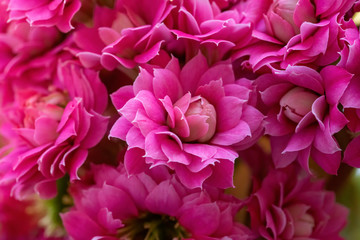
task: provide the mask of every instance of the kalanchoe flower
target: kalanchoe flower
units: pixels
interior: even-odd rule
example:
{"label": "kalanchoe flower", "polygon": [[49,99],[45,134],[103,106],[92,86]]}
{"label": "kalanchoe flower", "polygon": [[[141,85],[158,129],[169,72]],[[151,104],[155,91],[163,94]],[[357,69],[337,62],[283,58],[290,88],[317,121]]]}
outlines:
{"label": "kalanchoe flower", "polygon": [[[212,62],[218,61],[229,55],[236,49],[240,48],[250,41],[251,33],[250,23],[241,23],[242,16],[237,11],[229,10],[222,12],[216,4],[207,0],[185,1],[173,1],[161,0],[153,1],[150,6],[146,0],[129,1],[117,0],[114,9],[110,9],[99,7],[95,8],[94,28],[82,28],[76,35],[78,44],[82,46],[86,52],[79,54],[86,65],[98,65],[99,60],[106,69],[113,69],[120,65],[129,68],[151,62],[159,63],[169,59],[169,53],[191,59],[201,49]],[[96,37],[96,44],[87,38],[90,34]],[[147,7],[138,8],[139,5]],[[101,53],[101,61],[99,58]]]}
{"label": "kalanchoe flower", "polygon": [[340,131],[348,122],[343,113],[338,110],[339,102],[343,94],[351,79],[352,75],[344,69],[336,66],[328,66],[322,69],[320,73],[310,68],[302,66],[290,66],[284,71],[278,71],[273,74],[264,74],[257,79],[257,86],[267,110],[267,117],[265,121],[265,133],[271,135],[272,153],[276,167],[285,167],[297,159],[302,166],[309,171],[308,160],[310,155],[327,173],[336,174],[338,168],[341,160],[341,150],[333,135]]}
{"label": "kalanchoe flower", "polygon": [[112,95],[112,99],[121,116],[111,129],[110,136],[122,139],[128,143],[128,149],[125,155],[125,166],[130,174],[143,171],[151,166],[165,165],[174,170],[182,183],[189,188],[201,187],[204,182],[223,188],[232,187],[233,163],[238,154],[233,150],[246,148],[253,144],[262,133],[262,114],[251,105],[251,82],[245,79],[235,80],[231,64],[227,62],[222,62],[209,68],[204,56],[199,53],[181,69],[176,58],[172,59],[164,69],[158,68],[141,69],[139,75],[132,86],[124,86]]}
{"label": "kalanchoe flower", "polygon": [[[117,0],[113,9],[108,9],[104,7],[95,7],[94,27],[90,29],[84,28],[80,31],[86,35],[81,36],[81,33],[77,34],[77,41],[79,45],[84,46],[85,53],[81,53],[81,57],[86,65],[97,65],[101,60],[101,64],[107,69],[113,69],[120,65],[129,68],[133,68],[139,64],[147,63],[158,55],[164,53],[167,57],[168,54],[160,50],[165,41],[169,41],[174,38],[163,22],[164,19],[173,8],[171,1],[163,0],[150,1],[142,0],[129,1],[125,0]],[[96,36],[97,44],[89,43],[90,48],[86,49],[87,42],[90,41],[86,37],[90,34]]]}
{"label": "kalanchoe flower", "polygon": [[271,171],[263,181],[260,187],[254,190],[247,206],[250,213],[251,227],[258,235],[267,240],[280,239],[288,240],[293,239],[343,239],[338,235],[346,223],[348,210],[335,202],[335,193],[324,190],[322,181],[312,182],[310,178],[300,178],[291,166],[286,169],[275,170]]}
{"label": "kalanchoe flower", "polygon": [[42,26],[47,27],[56,26],[59,30],[63,32],[67,32],[74,28],[72,27],[71,20],[75,14],[81,7],[81,0],[40,0],[36,1],[16,0],[9,0],[8,9],[10,11],[9,16],[9,21],[24,19],[29,22],[33,26]]}
{"label": "kalanchoe flower", "polygon": [[[105,110],[107,103],[107,91],[95,71],[83,68],[78,61],[68,60],[64,62],[59,62],[57,68],[58,80],[47,88],[33,83],[25,89],[18,84],[13,89],[14,94],[13,99],[8,101],[2,109],[2,133],[9,142],[5,147],[12,152],[1,160],[0,166],[3,177],[2,181],[9,181],[9,179],[17,179],[13,189],[13,194],[19,199],[36,190],[45,199],[56,195],[56,180],[69,173],[71,181],[78,178],[77,172],[81,165],[85,162],[89,149],[95,146],[103,137],[107,129],[108,119],[100,114]],[[14,170],[3,173],[6,166]]]}
{"label": "kalanchoe flower", "polygon": [[[356,137],[350,142],[345,151],[344,158],[344,162],[354,167],[360,167],[360,162],[358,156],[360,139],[357,135],[360,130],[360,103],[359,99],[360,83],[360,71],[358,61],[358,57],[360,53],[360,36],[358,31],[355,27],[356,31],[348,31],[347,37],[348,44],[341,53],[341,61],[337,64],[342,67],[343,67],[351,73],[354,74],[343,96],[340,101],[344,109],[344,113],[349,121],[347,125],[348,128]],[[349,24],[353,24],[351,21]]]}
{"label": "kalanchoe flower", "polygon": [[13,153],[2,159],[2,164],[9,164],[14,169],[10,176],[16,178],[16,183],[13,188],[13,193],[17,198],[21,198],[30,193],[35,189],[42,197],[47,198],[52,197],[56,195],[56,180],[64,176],[65,173],[69,173],[71,180],[78,179],[77,171],[84,162],[86,158],[88,150],[101,140],[106,130],[107,124],[107,119],[93,110],[87,110],[84,105],[84,100],[81,98],[75,98],[69,102],[64,93],[57,91],[50,91],[46,94],[42,94],[29,91],[20,92],[20,95],[28,97],[23,101],[19,101],[17,106],[9,109],[5,109],[5,113],[8,114],[8,124],[4,125],[5,128],[14,128],[9,137],[12,142],[9,147],[13,148]]}
{"label": "kalanchoe flower", "polygon": [[72,186],[71,192],[74,198],[75,206],[68,212],[61,215],[65,228],[71,237],[76,240],[95,239],[177,239],[242,239],[251,239],[251,232],[244,226],[234,221],[235,214],[241,208],[241,203],[230,195],[226,195],[217,189],[190,190],[184,187],[174,176],[169,174],[165,168],[154,169],[129,177],[121,164],[117,169],[106,165],[93,165],[93,170],[95,185],[87,186],[80,182]]}
{"label": "kalanchoe flower", "polygon": [[254,1],[240,2],[238,6],[239,11],[244,11],[247,21],[251,22],[254,26],[253,36],[254,40],[254,44],[239,51],[237,56],[249,56],[248,62],[252,67],[256,71],[265,66],[277,69],[284,69],[289,65],[307,65],[324,66],[335,62],[339,57],[338,52],[344,47],[344,31],[341,25],[343,16],[352,6],[355,0],[339,0],[332,2],[335,4],[329,4],[325,1],[295,0],[262,0],[260,1]]}
{"label": "kalanchoe flower", "polygon": [[15,92],[20,89],[31,88],[35,85],[43,88],[47,88],[47,86],[56,84],[58,62],[63,62],[67,60],[75,58],[73,53],[70,49],[73,43],[71,35],[63,40],[60,33],[55,27],[31,27],[27,22],[11,22],[4,27],[4,32],[0,33],[0,47],[3,51],[0,51],[0,79],[1,105],[11,104],[14,99]]}
{"label": "kalanchoe flower", "polygon": [[200,0],[188,1],[183,0],[178,3],[176,7],[164,21],[166,25],[176,36],[178,41],[174,42],[173,44],[169,44],[168,49],[182,55],[186,54],[186,59],[190,59],[195,56],[200,48],[210,62],[215,62],[229,57],[233,52],[249,43],[251,38],[251,28],[250,23],[242,23],[243,17],[242,13],[234,10],[226,10],[222,11],[218,3],[223,7],[226,3],[219,1]]}
{"label": "kalanchoe flower", "polygon": [[[167,39],[174,38],[164,25],[157,22],[156,12],[162,9],[166,12],[160,13],[166,15],[170,11],[169,4],[165,1],[160,1],[152,2],[153,6],[145,15],[148,22],[144,22],[139,15],[143,16],[145,14],[137,12],[142,10],[132,5],[142,5],[141,1],[136,2],[136,1],[118,1],[113,9],[105,7],[97,6],[94,8],[93,27],[90,28],[84,25],[80,25],[74,33],[74,41],[81,50],[78,55],[83,65],[87,67],[100,69],[104,67],[109,69],[113,69],[119,66],[124,66],[128,68],[132,68],[139,64],[145,63],[153,59],[162,58],[163,54],[168,62],[169,56],[165,51],[159,52],[162,44]],[[163,7],[156,7],[160,4]],[[166,5],[168,9],[163,9]],[[156,18],[151,21],[151,17]],[[152,25],[153,21],[156,26]]]}

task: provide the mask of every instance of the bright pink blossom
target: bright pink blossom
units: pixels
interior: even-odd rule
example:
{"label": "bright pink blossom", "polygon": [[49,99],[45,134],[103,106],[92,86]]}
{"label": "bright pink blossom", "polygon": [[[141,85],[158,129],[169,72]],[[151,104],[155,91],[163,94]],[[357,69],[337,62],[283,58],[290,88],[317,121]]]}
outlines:
{"label": "bright pink blossom", "polygon": [[106,130],[107,123],[107,119],[92,110],[86,111],[83,98],[75,98],[68,103],[67,100],[61,92],[51,92],[46,95],[42,95],[38,93],[22,92],[22,94],[29,94],[29,98],[17,108],[9,109],[5,111],[9,116],[11,123],[3,127],[15,127],[11,137],[13,153],[4,158],[2,164],[10,163],[14,170],[12,174],[16,179],[16,183],[13,189],[15,196],[19,198],[30,193],[35,189],[42,197],[48,198],[56,195],[56,180],[62,177],[65,173],[69,173],[71,180],[78,179],[77,170],[85,161],[88,153],[88,149],[92,147],[101,140]]}
{"label": "bright pink blossom", "polygon": [[265,74],[259,77],[256,81],[262,100],[266,106],[267,117],[265,121],[265,133],[271,135],[272,153],[276,167],[282,167],[286,166],[297,159],[304,168],[309,170],[308,161],[310,155],[327,173],[336,174],[341,161],[341,150],[333,134],[338,132],[346,125],[348,121],[342,112],[338,109],[339,102],[345,91],[350,81],[352,75],[344,69],[336,66],[328,66],[324,68],[319,72],[307,67],[301,66],[290,66],[284,71],[277,71],[273,74]]}
{"label": "bright pink blossom", "polygon": [[277,69],[284,69],[289,65],[309,65],[324,66],[335,62],[339,57],[338,52],[344,47],[344,31],[342,28],[341,23],[345,13],[351,8],[355,0],[346,0],[332,1],[333,4],[328,4],[328,0],[318,0],[314,1],[306,0],[262,0],[254,1],[240,2],[238,6],[239,11],[244,11],[247,21],[251,22],[254,26],[253,37],[255,43],[239,51],[237,56],[249,56],[248,62],[252,67],[255,72],[265,66]]}
{"label": "bright pink blossom", "polygon": [[31,27],[27,22],[11,22],[4,27],[4,32],[0,33],[0,65],[1,105],[5,105],[13,101],[15,93],[18,89],[31,88],[35,85],[46,88],[56,82],[58,63],[75,57],[69,49],[72,44],[72,37],[70,36],[63,40],[60,33],[56,28],[38,27]]}
{"label": "bright pink blossom", "polygon": [[[174,1],[161,0],[153,1],[149,5],[148,1],[139,0],[135,1],[130,1],[117,0],[114,9],[95,7],[94,28],[83,27],[76,34],[77,42],[86,52],[80,54],[83,63],[89,66],[96,66],[100,62],[106,69],[113,69],[120,65],[130,68],[150,62],[158,64],[169,59],[169,53],[189,59],[195,56],[200,48],[211,62],[216,62],[231,54],[235,50],[245,45],[250,41],[251,33],[250,23],[241,23],[242,17],[239,12],[232,10],[222,11],[216,4],[207,0],[185,1],[178,0]],[[95,36],[95,41],[89,41],[88,35]]]}
{"label": "bright pink blossom", "polygon": [[61,215],[65,228],[71,237],[77,240],[98,239],[144,239],[146,235],[161,239],[172,239],[177,237],[181,239],[229,239],[239,240],[251,239],[251,232],[244,226],[234,221],[234,216],[241,206],[240,202],[232,197],[224,194],[217,189],[190,190],[186,188],[162,167],[128,177],[127,173],[121,164],[118,168],[102,165],[93,166],[95,185],[85,186],[80,183],[72,187],[72,192],[76,205],[68,212]]}
{"label": "bright pink blossom", "polygon": [[[360,71],[358,62],[358,58],[360,53],[360,36],[358,31],[355,27],[356,30],[348,31],[347,37],[348,45],[344,49],[341,54],[341,61],[337,64],[343,67],[347,70],[353,74],[353,76],[343,96],[340,101],[344,109],[344,113],[349,121],[347,125],[348,128],[352,133],[357,134],[360,130],[360,97],[359,93],[360,89]],[[360,137],[355,135],[356,136],[348,145],[345,151],[344,158],[344,162],[354,167],[360,167],[359,151]],[[351,22],[348,24],[352,24]]]}
{"label": "bright pink blossom", "polygon": [[207,58],[209,62],[215,62],[227,58],[236,50],[247,45],[250,42],[252,29],[250,23],[243,23],[243,14],[237,11],[231,9],[223,10],[216,4],[218,3],[223,7],[227,4],[221,1],[197,0],[189,1],[181,0],[174,9],[164,21],[166,25],[176,37],[178,41],[169,44],[168,49],[182,55],[185,55],[187,60],[195,56],[200,49]]}
{"label": "bright pink blossom", "polygon": [[[93,27],[79,26],[74,33],[74,41],[81,50],[78,55],[84,66],[94,68],[102,68],[101,64],[106,68],[113,69],[120,65],[124,66],[128,68],[132,68],[139,64],[147,63],[149,61],[155,61],[164,57],[167,62],[170,57],[168,53],[160,50],[165,40],[175,39],[163,24],[158,23],[159,19],[158,14],[167,15],[171,8],[168,1],[158,1],[150,3],[155,7],[147,8],[151,11],[146,11],[146,14],[142,13],[142,9],[137,8],[138,5],[143,5],[141,1],[130,1],[117,1],[115,8],[111,9],[106,7],[96,6],[94,9]],[[145,16],[146,20],[142,20],[140,16]]]}
{"label": "bright pink blossom", "polygon": [[94,70],[85,69],[76,61],[59,62],[57,69],[58,78],[57,85],[51,85],[47,88],[34,84],[25,88],[18,84],[14,89],[13,100],[8,102],[2,109],[2,133],[9,142],[6,148],[13,150],[10,154],[4,157],[1,162],[2,172],[7,165],[14,169],[5,173],[5,179],[17,179],[13,189],[13,194],[20,199],[35,189],[43,197],[52,197],[56,195],[56,180],[68,173],[72,181],[78,178],[77,171],[85,161],[88,153],[88,149],[93,147],[101,140],[107,129],[108,119],[100,114],[105,110],[107,103],[107,91]]}
{"label": "bright pink blossom", "polygon": [[267,240],[281,239],[288,240],[292,239],[296,240],[305,239],[327,239],[336,240],[343,239],[338,235],[344,226],[345,226],[348,212],[346,208],[335,202],[335,193],[324,190],[322,181],[312,182],[310,178],[300,178],[296,172],[290,168],[270,172],[263,181],[258,189],[255,189],[247,205],[250,216],[252,230],[256,231],[258,235]]}
{"label": "bright pink blossom", "polygon": [[56,26],[61,32],[67,32],[74,28],[71,23],[71,20],[75,14],[81,7],[81,0],[15,0],[9,0],[8,6],[9,12],[10,10],[9,19],[10,21],[24,19],[29,22],[33,26],[42,26],[47,27]]}
{"label": "bright pink blossom", "polygon": [[[148,1],[144,0],[126,1],[128,0],[117,0],[113,9],[109,9],[101,7],[95,7],[95,15],[99,16],[94,19],[94,27],[90,29],[84,28],[77,35],[77,42],[84,47],[86,52],[81,54],[81,58],[89,65],[97,65],[100,59],[101,54],[101,64],[108,69],[115,69],[119,64],[128,68],[132,68],[139,64],[146,63],[162,53],[160,50],[165,41],[169,41],[174,38],[163,22],[164,19],[174,7],[171,1],[163,0]],[[83,34],[94,36],[97,44],[91,43],[88,45],[92,48],[87,48],[86,44],[89,40],[80,35]],[[165,56],[169,54],[164,52]]]}
{"label": "bright pink blossom", "polygon": [[262,132],[262,114],[251,105],[251,82],[245,79],[235,80],[231,64],[225,62],[209,67],[204,56],[199,53],[181,69],[176,58],[172,59],[164,69],[158,68],[141,69],[139,75],[132,86],[124,86],[112,95],[112,99],[121,116],[111,129],[110,136],[122,139],[127,142],[128,148],[125,158],[125,165],[130,174],[141,171],[151,166],[165,165],[174,170],[184,185],[190,188],[201,187],[205,181],[215,186],[224,188],[232,186],[233,165],[237,154],[234,150],[247,148],[256,141]]}

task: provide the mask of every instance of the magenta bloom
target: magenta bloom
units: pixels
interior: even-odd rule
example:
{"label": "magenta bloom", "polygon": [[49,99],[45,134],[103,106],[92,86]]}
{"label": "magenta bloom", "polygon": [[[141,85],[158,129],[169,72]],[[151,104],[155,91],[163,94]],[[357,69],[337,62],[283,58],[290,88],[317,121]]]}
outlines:
{"label": "magenta bloom", "polygon": [[260,91],[262,99],[268,109],[265,128],[265,133],[271,135],[272,151],[273,158],[276,167],[285,167],[296,159],[305,169],[309,170],[308,163],[309,155],[327,172],[331,174],[336,174],[338,168],[341,160],[341,151],[333,135],[341,130],[348,122],[343,113],[338,110],[339,102],[343,94],[351,79],[352,75],[342,68],[334,66],[328,66],[322,69],[320,73],[310,68],[302,66],[290,66],[284,71],[278,71],[273,74],[264,74],[257,79],[258,89]]}
{"label": "magenta bloom", "polygon": [[[160,54],[160,50],[164,42],[174,39],[170,32],[163,22],[164,19],[174,7],[171,1],[163,0],[148,1],[144,0],[129,1],[125,0],[117,0],[111,26],[107,26],[99,28],[99,35],[106,45],[103,51],[101,61],[102,65],[108,69],[115,69],[119,64],[128,68],[132,68],[139,64],[146,63]],[[104,18],[109,20],[109,17]]]}
{"label": "magenta bloom", "polygon": [[60,31],[53,27],[32,27],[26,22],[11,22],[4,27],[4,32],[0,34],[0,79],[1,105],[11,104],[14,99],[15,92],[20,89],[31,88],[35,85],[39,87],[46,88],[56,82],[58,62],[62,62],[66,60],[75,58],[69,49],[72,44],[72,37],[65,38],[62,42]]}
{"label": "magenta bloom", "polygon": [[112,95],[112,99],[121,116],[111,129],[110,136],[122,139],[128,143],[128,149],[125,155],[125,166],[130,174],[142,171],[150,166],[165,165],[174,170],[182,183],[189,188],[201,187],[204,182],[223,188],[232,186],[233,166],[235,158],[239,155],[233,149],[244,149],[251,145],[262,133],[262,114],[249,104],[251,90],[250,81],[246,80],[235,80],[231,64],[225,62],[209,67],[204,56],[198,54],[181,69],[176,58],[172,59],[165,69],[157,68],[142,69],[133,86],[126,86],[120,89]]}
{"label": "magenta bloom", "polygon": [[259,188],[255,190],[248,203],[248,211],[250,212],[251,228],[260,236],[267,240],[280,239],[288,240],[293,239],[327,239],[336,240],[343,239],[338,235],[346,223],[348,210],[335,202],[335,193],[324,190],[323,183],[319,181],[313,182],[308,178],[298,178],[296,172],[289,168],[270,172],[264,180]]}
{"label": "magenta bloom", "polygon": [[74,28],[71,24],[71,20],[75,14],[81,7],[81,0],[30,0],[32,1],[24,0],[9,0],[8,9],[10,12],[9,16],[9,20],[17,20],[24,19],[29,22],[33,26],[42,26],[47,27],[56,26],[60,31],[65,32],[69,31]]}
{"label": "magenta bloom", "polygon": [[353,76],[343,96],[340,101],[344,109],[344,113],[349,121],[347,125],[348,128],[356,137],[349,143],[345,151],[344,158],[344,162],[354,167],[360,167],[359,151],[360,137],[355,135],[360,131],[360,102],[359,98],[360,84],[360,71],[358,62],[357,58],[360,53],[360,42],[359,33],[357,29],[350,32],[348,32],[348,45],[342,52],[341,61],[337,64],[343,67],[347,70],[353,74]]}
{"label": "magenta bloom", "polygon": [[205,54],[209,62],[215,62],[221,60],[225,57],[227,58],[237,49],[243,47],[251,41],[251,28],[250,23],[242,23],[243,18],[242,13],[234,10],[223,10],[219,7],[224,7],[233,1],[223,1],[195,0],[193,1],[178,1],[180,2],[164,21],[166,25],[176,36],[178,41],[168,45],[168,48],[178,54],[186,54],[186,58],[189,59],[196,55],[199,49]]}
{"label": "magenta bloom", "polygon": [[343,0],[333,1],[330,5],[327,0],[312,1],[308,0],[262,0],[260,1],[254,1],[240,2],[238,7],[240,12],[244,10],[246,19],[254,25],[253,37],[255,43],[248,47],[243,49],[238,52],[238,57],[245,55],[249,57],[248,63],[252,66],[253,70],[256,71],[265,66],[277,69],[284,69],[289,65],[310,64],[308,65],[324,66],[335,62],[339,57],[338,52],[344,47],[344,31],[341,26],[341,20],[346,12],[351,8],[355,0]]}
{"label": "magenta bloom", "polygon": [[[233,10],[229,10],[222,12],[215,2],[205,1],[175,1],[159,0],[150,2],[141,0],[131,1],[117,0],[114,9],[109,9],[98,7],[95,10],[94,28],[90,29],[82,29],[76,34],[77,41],[88,52],[80,53],[82,61],[88,65],[98,65],[100,51],[102,51],[101,62],[106,69],[113,69],[119,65],[129,68],[151,62],[159,63],[169,59],[168,54],[172,53],[176,55],[185,56],[187,60],[195,56],[200,48],[212,62],[219,61],[250,41],[251,37],[250,23],[241,23],[241,14]],[[97,44],[87,38],[91,33]],[[87,50],[85,46],[90,46]]]}
{"label": "magenta bloom", "polygon": [[14,89],[14,100],[3,106],[2,125],[2,133],[11,142],[5,147],[13,150],[10,154],[3,158],[1,162],[2,167],[9,166],[14,170],[8,172],[3,180],[15,178],[16,182],[13,188],[13,193],[18,199],[36,190],[43,198],[49,198],[56,195],[56,180],[69,173],[71,181],[78,178],[77,171],[85,161],[88,153],[88,149],[94,147],[103,137],[107,129],[108,119],[100,114],[105,110],[107,103],[107,92],[100,80],[97,73],[91,70],[83,69],[77,61],[68,61],[58,65],[58,72],[59,76],[58,83],[64,90],[51,85],[47,89],[34,84],[30,87]]}
{"label": "magenta bloom", "polygon": [[145,173],[135,174],[129,178],[122,164],[117,169],[104,165],[94,165],[93,170],[95,185],[85,187],[81,184],[73,186],[72,192],[74,197],[75,205],[70,211],[61,215],[65,228],[71,237],[77,240],[100,239],[145,239],[145,236],[151,236],[155,239],[171,239],[175,238],[182,239],[229,239],[239,240],[252,239],[250,231],[244,226],[234,221],[234,216],[241,206],[238,200],[224,194],[217,189],[191,190],[187,189],[163,168],[154,169]]}
{"label": "magenta bloom", "polygon": [[94,10],[93,27],[89,28],[84,26],[79,27],[75,33],[75,42],[83,51],[78,54],[83,64],[88,67],[95,67],[99,68],[102,64],[106,69],[113,69],[121,65],[128,68],[133,68],[138,65],[146,63],[154,59],[162,59],[163,55],[168,62],[169,57],[167,53],[161,49],[165,42],[175,39],[162,21],[169,13],[173,7],[172,2],[164,0],[149,1],[137,0],[133,1],[117,0],[113,9],[105,7],[95,6]]}

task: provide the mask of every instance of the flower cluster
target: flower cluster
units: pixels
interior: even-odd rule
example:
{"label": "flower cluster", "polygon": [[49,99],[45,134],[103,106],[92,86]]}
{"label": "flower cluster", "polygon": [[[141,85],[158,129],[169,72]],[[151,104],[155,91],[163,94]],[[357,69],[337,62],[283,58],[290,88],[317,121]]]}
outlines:
{"label": "flower cluster", "polygon": [[360,167],[360,61],[360,38],[358,22],[360,3],[356,0],[110,0],[0,0],[0,239],[96,240],[105,239],[197,239],[201,240],[220,239],[251,240],[260,239],[342,239],[340,232],[345,226],[348,212],[345,207],[336,202],[334,180],[345,181],[348,176],[342,170]]}

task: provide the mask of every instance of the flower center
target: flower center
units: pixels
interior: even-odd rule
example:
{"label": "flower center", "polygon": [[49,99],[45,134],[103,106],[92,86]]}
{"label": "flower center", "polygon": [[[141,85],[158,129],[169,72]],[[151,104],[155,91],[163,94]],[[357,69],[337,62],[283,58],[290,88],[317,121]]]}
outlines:
{"label": "flower center", "polygon": [[174,105],[174,118],[173,120],[168,116],[167,122],[173,132],[177,134],[184,142],[191,142],[195,141],[200,142],[206,142],[210,140],[215,133],[216,129],[216,111],[213,105],[204,98],[200,96],[190,97],[189,95],[185,95],[177,101]]}
{"label": "flower center", "polygon": [[317,21],[314,15],[315,12],[313,4],[308,5],[304,4],[297,7],[301,8],[298,14],[300,14],[301,18],[298,17],[298,15],[294,16],[295,10],[299,1],[297,0],[274,0],[269,9],[266,15],[266,27],[268,32],[283,42],[286,43],[295,35],[300,33],[300,24],[304,21],[313,22]]}
{"label": "flower center", "polygon": [[149,213],[144,213],[136,218],[124,221],[125,227],[118,230],[117,236],[122,239],[124,238],[128,239],[137,240],[147,240],[170,239],[183,239],[188,237],[188,234],[182,226],[178,222],[174,217]]}
{"label": "flower center", "polygon": [[289,206],[287,209],[293,218],[294,224],[294,237],[308,237],[312,234],[315,223],[314,217],[307,212],[301,212],[300,208],[301,209],[303,208],[303,204],[296,204]]}
{"label": "flower center", "polygon": [[311,111],[313,102],[319,97],[316,93],[307,90],[301,87],[295,87],[289,91],[282,97],[280,101],[280,105],[285,116],[294,122],[299,123],[302,118],[309,112]]}
{"label": "flower center", "polygon": [[23,121],[24,127],[29,128],[34,128],[36,119],[40,117],[40,116],[44,116],[55,120],[60,121],[65,107],[68,101],[68,99],[65,93],[58,91],[54,89],[50,89],[50,92],[46,95],[44,95],[37,93],[33,95],[26,99],[23,105],[24,111],[24,117]]}

